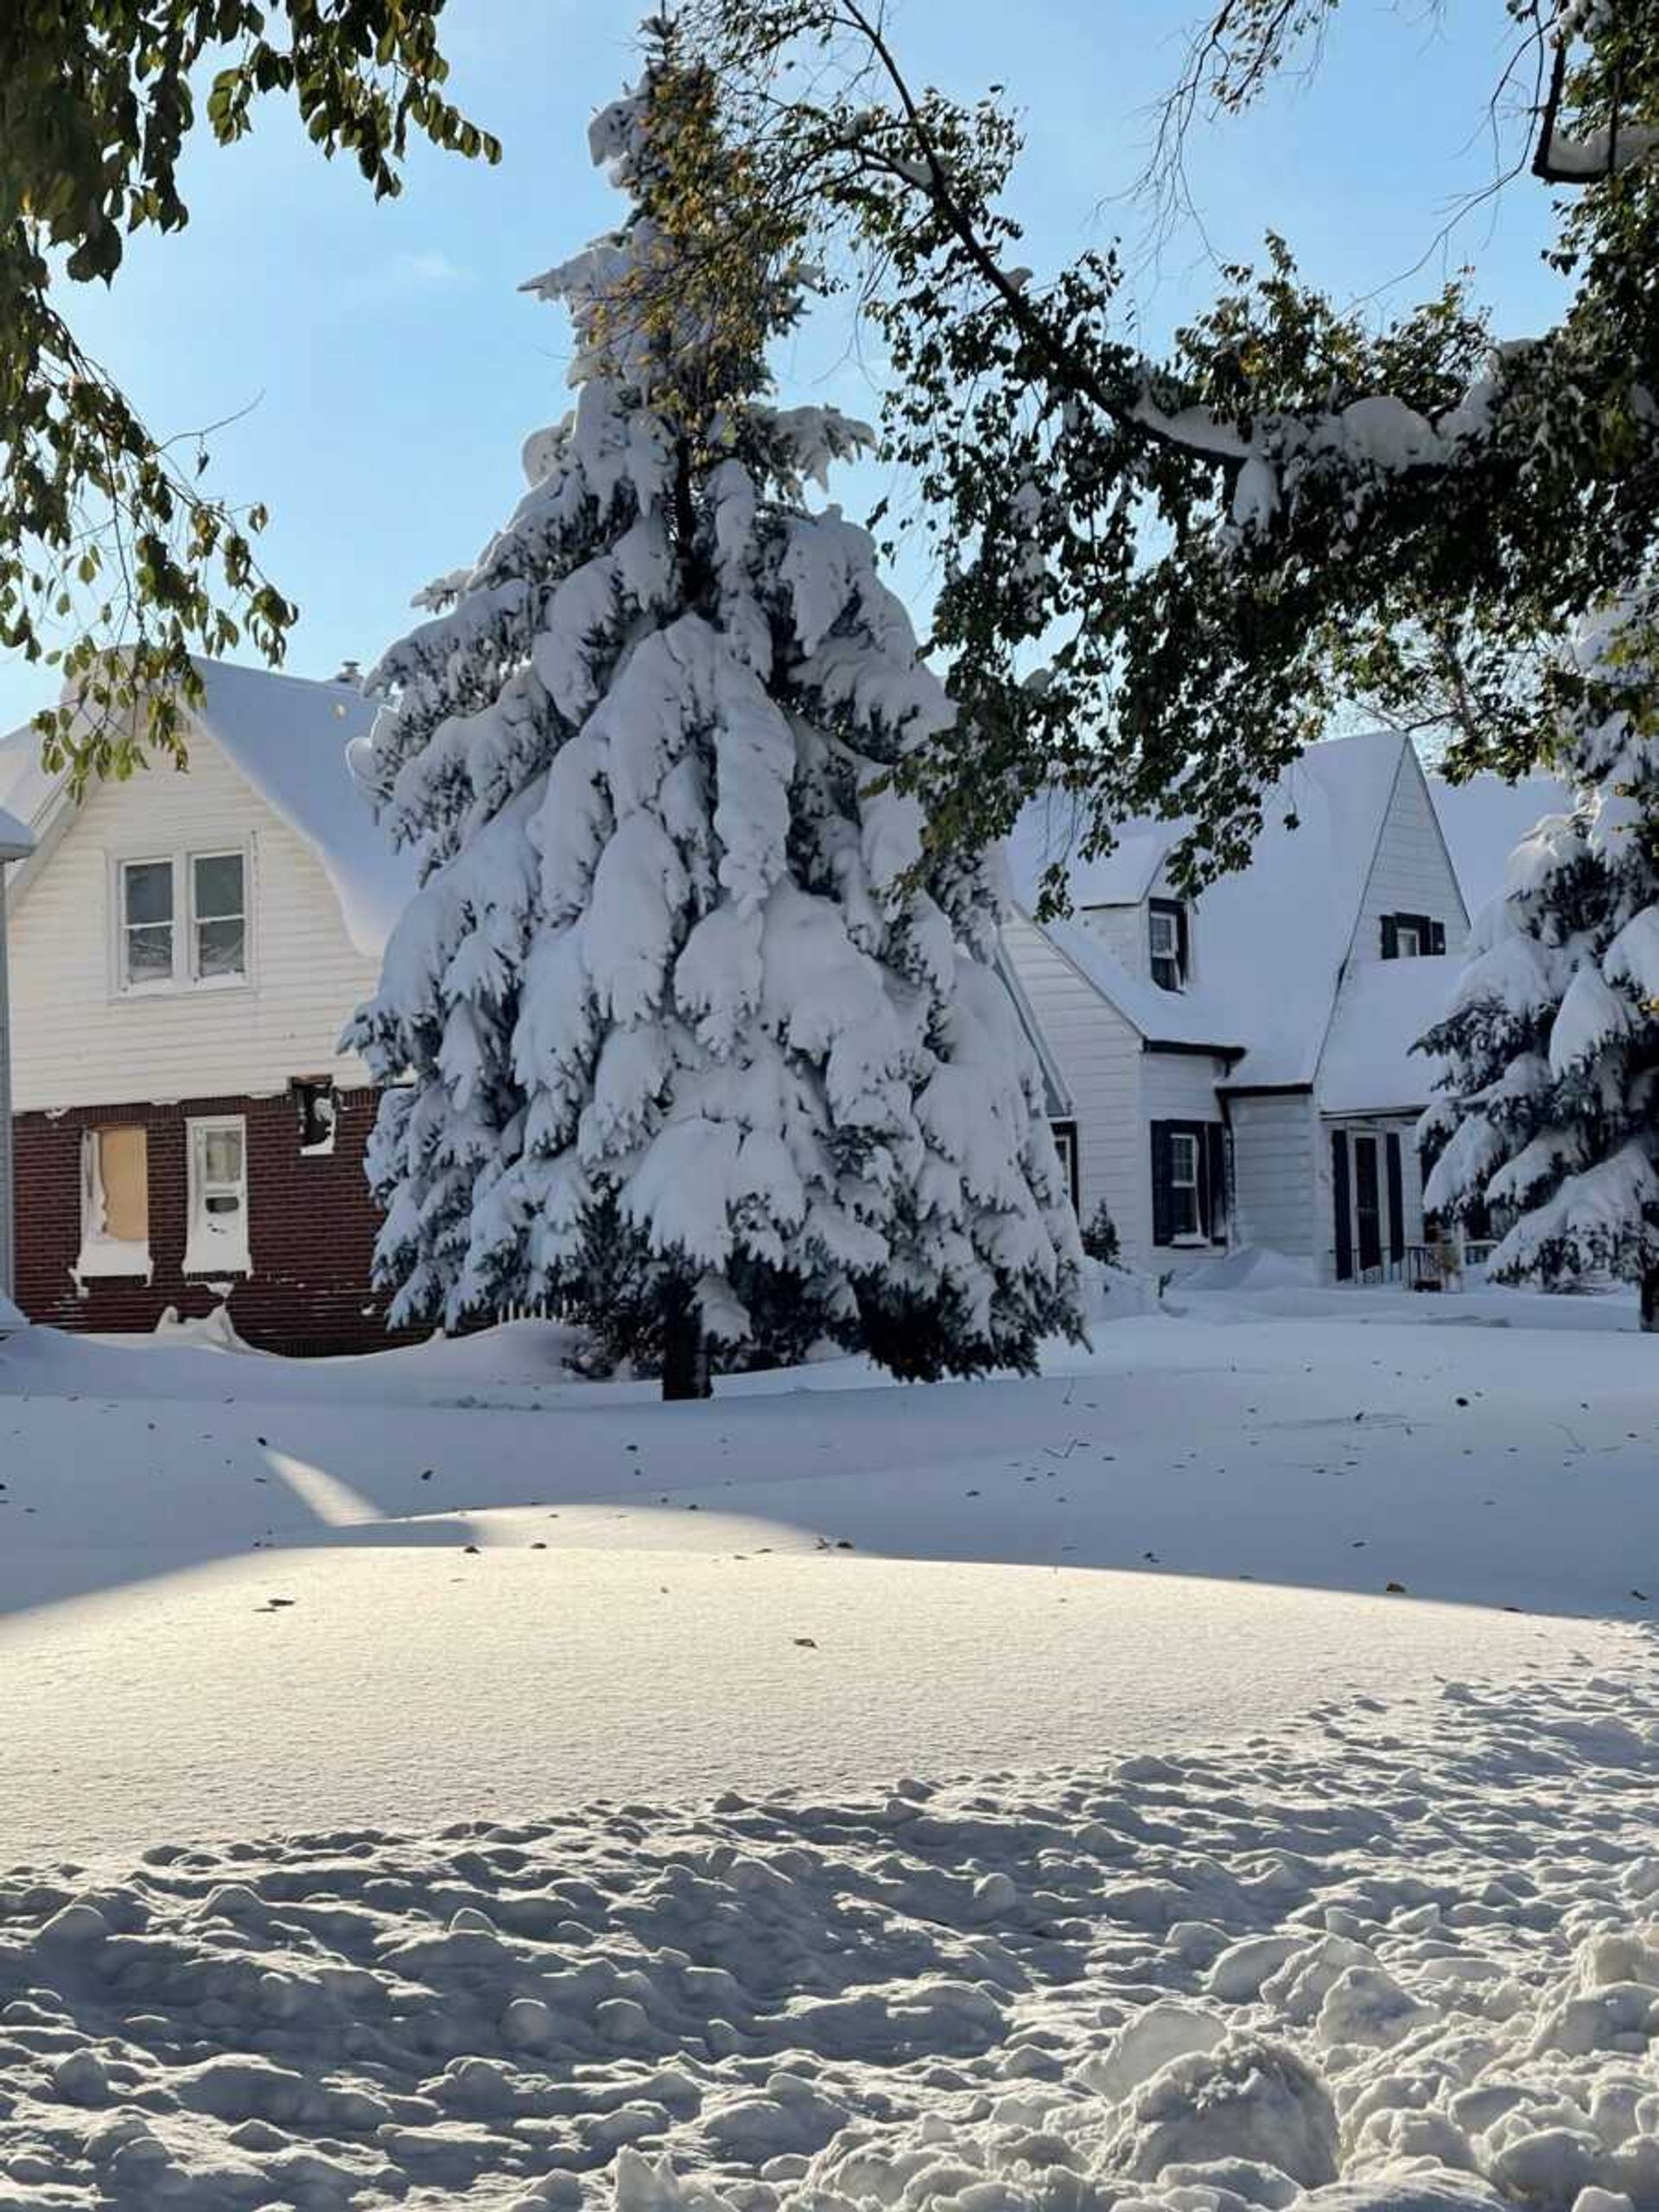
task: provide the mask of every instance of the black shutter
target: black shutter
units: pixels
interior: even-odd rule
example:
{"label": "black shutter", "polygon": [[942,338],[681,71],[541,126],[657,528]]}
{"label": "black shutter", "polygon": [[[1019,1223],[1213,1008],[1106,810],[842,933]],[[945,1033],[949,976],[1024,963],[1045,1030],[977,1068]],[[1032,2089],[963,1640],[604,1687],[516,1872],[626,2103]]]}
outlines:
{"label": "black shutter", "polygon": [[1189,930],[1186,904],[1182,902],[1175,907],[1177,934],[1179,975],[1184,988],[1190,979],[1189,940]]}
{"label": "black shutter", "polygon": [[1446,948],[1445,925],[1437,920],[1430,920],[1429,925],[1429,949],[1433,955],[1444,955]]}
{"label": "black shutter", "polygon": [[1387,961],[1398,957],[1397,918],[1393,915],[1384,915],[1381,920],[1382,957]]}
{"label": "black shutter", "polygon": [[1173,1207],[1172,1181],[1173,1165],[1169,1139],[1171,1124],[1154,1122],[1151,1126],[1151,1153],[1154,1242],[1155,1245],[1168,1245],[1173,1241]]}
{"label": "black shutter", "polygon": [[1386,1183],[1389,1218],[1389,1252],[1391,1262],[1397,1264],[1403,1261],[1405,1250],[1405,1232],[1402,1147],[1399,1133],[1390,1131],[1386,1134]]}
{"label": "black shutter", "polygon": [[1340,1281],[1352,1279],[1353,1267],[1349,1159],[1346,1133],[1339,1129],[1332,1132],[1332,1185],[1335,1233],[1336,1278]]}
{"label": "black shutter", "polygon": [[1205,1225],[1211,1242],[1225,1242],[1228,1214],[1227,1162],[1225,1133],[1222,1124],[1213,1123],[1205,1125],[1207,1181]]}

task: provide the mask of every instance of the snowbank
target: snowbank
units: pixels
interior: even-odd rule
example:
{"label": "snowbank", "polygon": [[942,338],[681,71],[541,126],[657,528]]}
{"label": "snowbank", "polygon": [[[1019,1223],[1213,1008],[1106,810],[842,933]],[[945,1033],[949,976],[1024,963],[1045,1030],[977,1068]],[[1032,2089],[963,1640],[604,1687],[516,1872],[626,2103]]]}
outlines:
{"label": "snowbank", "polygon": [[[159,1398],[225,1400],[228,1382],[245,1402],[332,1406],[455,1405],[457,1390],[504,1391],[521,1401],[525,1392],[575,1384],[575,1360],[582,1334],[559,1323],[526,1319],[457,1338],[438,1332],[422,1344],[328,1359],[290,1359],[264,1352],[239,1338],[229,1308],[221,1306],[205,1318],[181,1319],[169,1310],[152,1334],[73,1337],[44,1326],[29,1328],[0,1351],[0,1394],[19,1390],[96,1395],[113,1400]],[[248,1358],[251,1371],[233,1378],[226,1373],[226,1355]],[[640,1395],[655,1394],[654,1384],[632,1386]]]}
{"label": "snowbank", "polygon": [[1312,1260],[1288,1255],[1263,1246],[1248,1246],[1229,1253],[1187,1273],[1182,1279],[1182,1292],[1218,1291],[1257,1293],[1314,1287],[1318,1275]]}
{"label": "snowbank", "polygon": [[698,1812],[619,1802],[513,1825],[476,1821],[413,1841],[361,1827],[207,1852],[163,1846],[125,1878],[91,1885],[62,1870],[0,1881],[0,2173],[16,2212],[180,2204],[203,2212],[271,2204],[756,2212],[1603,2212],[1659,2196],[1659,1868],[1650,1813],[1659,1776],[1652,1654],[1609,1675],[1585,1667],[1498,1695],[1454,1681],[1419,1707],[1327,1707],[1310,1727],[1255,1737],[1243,1756],[1182,1751],[1032,1780],[902,1781],[878,1798],[728,1795]]}

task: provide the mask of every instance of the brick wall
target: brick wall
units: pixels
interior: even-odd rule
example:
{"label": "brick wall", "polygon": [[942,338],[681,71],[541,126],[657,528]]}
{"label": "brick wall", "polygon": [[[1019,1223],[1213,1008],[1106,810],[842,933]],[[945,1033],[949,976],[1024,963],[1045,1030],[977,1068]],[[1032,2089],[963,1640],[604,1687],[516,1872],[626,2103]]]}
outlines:
{"label": "brick wall", "polygon": [[[240,1116],[245,1119],[251,1275],[234,1278],[229,1308],[238,1334],[254,1345],[293,1354],[378,1350],[391,1341],[383,1319],[386,1297],[371,1287],[372,1249],[378,1221],[364,1175],[363,1157],[376,1110],[377,1093],[365,1089],[337,1091],[335,1149],[328,1155],[302,1156],[296,1102],[291,1097],[212,1097],[162,1105],[76,1109],[56,1116],[26,1112],[14,1121],[16,1231],[16,1302],[30,1319],[74,1331],[150,1331],[168,1306],[186,1316],[204,1316],[219,1301],[205,1282],[182,1273],[187,1228],[187,1121],[203,1116]],[[80,1249],[81,1134],[87,1126],[137,1123],[147,1129],[151,1281],[94,1279],[78,1287],[72,1274]]]}

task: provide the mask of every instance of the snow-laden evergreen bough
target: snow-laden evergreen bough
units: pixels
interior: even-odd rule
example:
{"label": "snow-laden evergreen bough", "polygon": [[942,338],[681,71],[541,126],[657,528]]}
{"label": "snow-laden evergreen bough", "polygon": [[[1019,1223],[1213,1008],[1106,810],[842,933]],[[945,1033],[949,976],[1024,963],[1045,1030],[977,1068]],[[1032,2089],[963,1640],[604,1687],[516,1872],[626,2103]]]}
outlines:
{"label": "snow-laden evergreen bough", "polygon": [[1510,858],[1503,894],[1477,918],[1449,1014],[1424,1042],[1449,1064],[1423,1128],[1429,1148],[1442,1147],[1424,1193],[1429,1211],[1464,1222],[1485,1206],[1508,1224],[1491,1266],[1501,1280],[1563,1281],[1600,1270],[1641,1284],[1643,1326],[1659,1330],[1659,690],[1653,655],[1655,603],[1629,600],[1586,628],[1576,648],[1581,683],[1565,721],[1559,766],[1579,796],[1572,813],[1545,819]]}
{"label": "snow-laden evergreen bough", "polygon": [[[801,487],[863,435],[831,410],[770,407],[759,346],[724,331],[672,199],[688,75],[659,50],[639,88],[596,119],[591,148],[634,201],[626,226],[528,288],[568,304],[577,330],[575,413],[525,446],[530,493],[474,567],[433,588],[434,615],[385,655],[368,682],[386,701],[359,768],[395,840],[421,850],[424,881],[389,944],[379,991],[348,1033],[386,1089],[371,1152],[370,1178],[386,1212],[377,1255],[395,1324],[435,1315],[449,1324],[543,1301],[592,1325],[613,1354],[663,1368],[665,1390],[696,1389],[703,1347],[728,1360],[790,1355],[825,1337],[914,1378],[1032,1364],[1045,1333],[1077,1330],[1077,1239],[1028,1043],[995,967],[998,889],[988,859],[925,861],[917,803],[880,787],[883,772],[952,717],[861,528],[803,505]],[[792,284],[761,276],[751,337],[784,327],[798,310]]]}

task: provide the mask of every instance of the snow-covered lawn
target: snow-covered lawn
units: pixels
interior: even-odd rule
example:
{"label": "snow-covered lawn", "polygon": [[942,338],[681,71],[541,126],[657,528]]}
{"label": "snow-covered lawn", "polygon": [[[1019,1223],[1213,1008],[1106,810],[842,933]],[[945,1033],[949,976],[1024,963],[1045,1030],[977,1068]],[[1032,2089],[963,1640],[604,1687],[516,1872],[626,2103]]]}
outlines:
{"label": "snow-covered lawn", "polygon": [[[952,2212],[1093,2212],[1121,2199],[1224,2212],[1425,2158],[1533,2206],[1567,2205],[1585,2181],[1659,2203],[1659,1956],[1643,1934],[1659,1900],[1659,1670],[1646,1621],[1659,1580],[1651,1344],[1617,1301],[1347,1297],[1204,1294],[1108,1326],[1039,1382],[897,1389],[846,1363],[734,1385],[702,1408],[563,1378],[556,1333],[531,1326],[376,1360],[308,1367],[184,1345],[96,1346],[32,1332],[0,1345],[0,1653],[5,1746],[0,1876],[0,2206],[433,2206],[484,2212],[610,2192],[619,2146],[674,2163],[671,2183],[628,2157],[613,2177],[626,2212],[668,2212],[688,2186],[743,2205],[949,2204]],[[1454,2183],[1417,2177],[1393,2195],[1434,2206]]]}
{"label": "snow-covered lawn", "polygon": [[[152,1842],[365,1818],[412,1828],[489,1811],[516,1819],[599,1793],[696,1796],[720,1785],[874,1786],[899,1771],[1053,1763],[1261,1728],[1328,1694],[1395,1694],[1446,1673],[1497,1675],[1588,1648],[1606,1657],[1659,1589],[1649,1343],[1632,1334],[1463,1325],[1504,1315],[1382,1299],[1363,1326],[1304,1296],[1298,1318],[1254,1319],[1262,1301],[1217,1298],[1098,1328],[1093,1353],[1063,1355],[1044,1380],[898,1389],[845,1363],[735,1384],[709,1408],[663,1408],[645,1386],[594,1387],[562,1379],[557,1332],[534,1325],[377,1359],[315,1366],[167,1346],[94,1346],[36,1332],[0,1345],[0,1662],[10,1694],[0,1864],[54,1852],[124,1855]],[[1522,1313],[1588,1315],[1599,1301],[1531,1301]]]}

